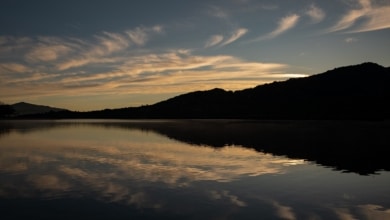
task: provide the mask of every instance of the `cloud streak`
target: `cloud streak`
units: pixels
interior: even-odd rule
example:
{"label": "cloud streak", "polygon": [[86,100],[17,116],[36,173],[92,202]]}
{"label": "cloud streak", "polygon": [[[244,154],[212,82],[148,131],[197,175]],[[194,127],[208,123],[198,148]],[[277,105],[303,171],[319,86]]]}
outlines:
{"label": "cloud streak", "polygon": [[65,45],[41,45],[35,48],[26,55],[26,59],[31,62],[36,62],[41,61],[45,62],[46,61],[52,61],[56,60],[61,56],[65,55],[71,51],[71,48],[70,48]]}
{"label": "cloud streak", "polygon": [[309,7],[309,8],[305,13],[306,15],[310,17],[313,23],[318,23],[322,21],[325,17],[326,15],[324,11],[320,8],[313,4]]}
{"label": "cloud streak", "polygon": [[126,31],[126,33],[133,43],[139,46],[144,46],[145,44],[149,39],[151,34],[160,33],[164,32],[163,31],[163,27],[161,26],[153,26],[155,27],[148,28],[142,27],[138,27],[133,30]]}
{"label": "cloud streak", "polygon": [[293,208],[279,204],[277,201],[273,201],[272,204],[275,207],[277,216],[281,218],[281,219],[290,220],[296,220],[296,216],[293,210]]}
{"label": "cloud streak", "polygon": [[123,59],[118,57],[112,56],[113,54],[126,51],[132,44],[139,46],[144,46],[148,42],[152,35],[159,34],[163,32],[163,26],[155,26],[151,27],[138,27],[132,30],[128,30],[124,33],[119,33],[103,32],[103,34],[95,36],[97,43],[87,43],[83,45],[78,54],[75,58],[71,58],[56,65],[57,69],[61,71],[67,70],[73,68],[84,66],[89,64],[98,63],[102,64],[107,63],[114,63],[119,61]]}
{"label": "cloud streak", "polygon": [[27,72],[29,68],[23,64],[15,63],[11,62],[13,63],[0,63],[0,74],[17,73],[22,73]]}
{"label": "cloud streak", "polygon": [[296,26],[299,20],[300,16],[297,14],[292,14],[282,18],[278,23],[278,25],[276,29],[269,33],[265,35],[259,37],[249,42],[261,41],[262,40],[272,39],[282,34]]}
{"label": "cloud streak", "polygon": [[356,2],[359,8],[349,10],[335,25],[329,28],[328,32],[332,32],[343,31],[350,33],[354,33],[372,31],[390,28],[390,5],[373,5],[373,2],[370,0],[358,0]]}
{"label": "cloud streak", "polygon": [[279,22],[279,23],[278,27],[273,31],[265,36],[266,39],[273,38],[278,36],[290,29],[294,27],[298,22],[299,18],[299,15],[295,14],[284,17]]}
{"label": "cloud streak", "polygon": [[[0,98],[5,101],[10,102],[40,98],[45,99],[52,97],[74,98],[81,95],[86,97],[99,94],[105,97],[111,97],[115,95],[146,94],[150,97],[160,94],[179,94],[201,89],[205,90],[218,87],[230,90],[238,90],[277,80],[286,79],[296,76],[285,72],[289,66],[282,63],[266,63],[258,61],[247,61],[231,55],[200,55],[196,49],[186,48],[173,49],[169,48],[157,51],[149,50],[144,47],[153,36],[163,33],[163,26],[154,26],[150,27],[140,27],[120,32],[102,32],[93,36],[89,40],[73,38],[46,37],[26,38],[0,37],[1,49],[6,48],[6,51],[0,51],[0,55],[5,54],[15,54],[16,58],[8,57],[10,61],[0,60]],[[229,36],[214,35],[209,38],[203,47],[222,47],[236,42],[249,32],[247,28],[237,28]],[[87,107],[81,110],[91,110]],[[8,53],[12,50],[16,53]]]}
{"label": "cloud streak", "polygon": [[[2,94],[13,94],[13,96],[31,97],[38,96],[53,96],[57,95],[70,96],[104,94],[108,97],[114,94],[128,94],[132,93],[143,94],[182,93],[200,89],[204,90],[219,87],[230,90],[236,90],[255,86],[259,84],[271,81],[289,78],[293,76],[284,72],[288,65],[277,63],[250,62],[226,55],[203,56],[199,55],[193,55],[189,50],[171,50],[160,53],[138,54],[113,57],[95,57],[70,60],[74,63],[59,63],[63,65],[67,64],[70,66],[63,66],[67,71],[54,74],[39,72],[33,74],[27,73],[17,73],[26,75],[22,78],[11,73],[3,76],[0,89]],[[34,73],[34,66],[19,66],[15,64],[2,65],[8,69],[12,68],[16,71],[23,71],[30,68]],[[97,62],[102,62],[107,71],[83,71],[83,69],[96,68]],[[84,66],[76,72],[70,67]],[[111,66],[107,69],[107,63]]]}
{"label": "cloud streak", "polygon": [[222,41],[226,38],[224,36],[220,35],[214,35],[209,38],[206,42],[204,47],[207,48],[212,47],[218,45],[221,47],[228,45],[236,41],[243,36],[248,32],[248,29],[244,28],[239,28],[234,30],[229,38],[227,38],[224,42]]}
{"label": "cloud streak", "polygon": [[221,44],[221,46],[224,46],[232,43],[240,38],[248,32],[248,29],[244,28],[238,28],[240,29],[236,29],[231,36],[231,37]]}
{"label": "cloud streak", "polygon": [[358,41],[358,39],[357,38],[349,37],[344,40],[346,43],[354,43]]}
{"label": "cloud streak", "polygon": [[213,47],[214,46],[222,42],[224,38],[222,35],[214,35],[210,37],[205,44],[205,48]]}

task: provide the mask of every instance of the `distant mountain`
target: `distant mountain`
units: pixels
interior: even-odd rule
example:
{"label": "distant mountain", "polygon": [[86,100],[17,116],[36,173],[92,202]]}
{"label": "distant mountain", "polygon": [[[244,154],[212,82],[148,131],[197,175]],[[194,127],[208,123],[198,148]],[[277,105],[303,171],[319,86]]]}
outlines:
{"label": "distant mountain", "polygon": [[48,106],[40,105],[33,104],[24,102],[20,102],[11,105],[15,112],[13,113],[18,116],[25,115],[41,114],[51,112],[57,112],[66,111],[66,109],[57,108]]}
{"label": "distant mountain", "polygon": [[99,111],[83,112],[67,112],[43,114],[38,117],[57,118],[230,118],[253,119],[377,119],[390,118],[390,110],[388,103],[390,99],[390,69],[374,63],[365,63],[357,65],[337,68],[323,73],[302,78],[297,78],[256,86],[258,87],[236,91],[227,91],[218,88],[206,91],[197,91],[177,96],[172,98],[152,105],[115,109],[107,109]]}

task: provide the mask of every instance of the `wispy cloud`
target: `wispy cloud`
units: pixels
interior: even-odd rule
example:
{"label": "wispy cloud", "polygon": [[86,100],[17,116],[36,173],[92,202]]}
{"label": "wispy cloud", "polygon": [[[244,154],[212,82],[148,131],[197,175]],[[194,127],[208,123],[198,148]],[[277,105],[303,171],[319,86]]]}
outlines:
{"label": "wispy cloud", "polygon": [[244,28],[238,28],[240,29],[236,29],[231,36],[231,37],[221,44],[221,46],[224,46],[232,43],[240,38],[248,32],[248,29]]}
{"label": "wispy cloud", "polygon": [[206,42],[204,47],[207,48],[214,46],[222,42],[224,38],[222,35],[214,35],[210,37]]}
{"label": "wispy cloud", "polygon": [[32,38],[28,37],[20,37],[6,36],[2,36],[0,39],[1,44],[0,45],[0,56],[6,57],[9,58],[19,58],[20,54],[18,53],[25,53],[27,49],[31,49],[32,45],[34,42]]}
{"label": "wispy cloud", "polygon": [[337,215],[340,220],[357,220],[357,218],[355,218],[355,216],[351,213],[349,209],[345,208],[334,208],[334,211],[336,215]]}
{"label": "wispy cloud", "polygon": [[80,47],[78,51],[76,51],[77,55],[71,58],[57,64],[57,69],[61,71],[73,68],[84,66],[91,63],[113,63],[118,62],[123,59],[119,57],[112,56],[113,54],[124,51],[128,48],[133,44],[140,46],[144,46],[148,41],[153,34],[158,34],[163,32],[163,27],[158,25],[151,27],[138,27],[132,30],[128,30],[123,33],[118,33],[104,32],[100,35],[95,36],[97,42],[83,43]]}
{"label": "wispy cloud", "polygon": [[291,207],[282,205],[275,201],[273,201],[272,204],[276,209],[276,215],[282,219],[289,220],[295,220],[296,218],[295,214],[292,208]]}
{"label": "wispy cloud", "polygon": [[94,48],[90,51],[91,55],[99,55],[101,56],[108,55],[115,52],[125,49],[130,46],[130,42],[129,41],[124,35],[117,33],[103,32],[104,36],[96,36],[96,37],[99,41],[100,45],[99,46]]}
{"label": "wispy cloud", "polygon": [[348,43],[354,43],[358,41],[358,39],[357,38],[349,37],[345,39],[345,42]]}
{"label": "wispy cloud", "polygon": [[273,31],[265,36],[265,38],[273,38],[280,35],[281,34],[294,27],[298,22],[300,16],[296,14],[292,14],[281,19],[277,28]]}
{"label": "wispy cloud", "polygon": [[[69,97],[94,95],[98,93],[110,97],[114,94],[144,94],[150,96],[163,93],[177,94],[197,90],[204,90],[218,87],[230,90],[237,90],[255,86],[267,82],[289,78],[297,76],[286,72],[288,65],[281,63],[265,63],[258,61],[247,61],[232,55],[200,55],[190,48],[178,49],[169,49],[156,51],[133,47],[136,44],[126,31],[121,32],[102,32],[89,40],[84,39],[41,37],[25,39],[8,37],[1,37],[1,48],[10,47],[12,51],[17,51],[16,57],[9,57],[10,61],[0,60],[0,98],[6,101],[13,102],[14,100],[48,96],[60,96]],[[249,31],[244,28],[237,28],[229,36],[214,35],[206,43],[205,47],[224,46],[235,42]],[[150,37],[163,31],[160,25],[148,28],[134,28],[135,33],[147,33],[148,37],[138,43],[147,43]],[[23,42],[21,47],[17,48],[18,42]]]}
{"label": "wispy cloud", "polygon": [[214,35],[209,38],[206,42],[205,44],[205,48],[207,48],[218,45],[219,43],[219,46],[225,46],[234,42],[243,36],[248,32],[248,29],[244,28],[238,28],[233,31],[230,37],[223,42],[224,36],[220,35]]}
{"label": "wispy cloud", "polygon": [[278,24],[277,28],[273,31],[265,35],[259,37],[255,39],[250,41],[251,42],[259,41],[263,40],[270,39],[274,38],[295,27],[299,20],[300,16],[296,14],[293,14],[282,18],[278,23]]}
{"label": "wispy cloud", "polygon": [[161,26],[155,26],[150,28],[142,27],[138,27],[133,30],[126,31],[127,34],[133,43],[139,46],[143,46],[149,39],[151,34],[156,33],[162,33],[163,31],[163,27]]}
{"label": "wispy cloud", "polygon": [[380,205],[372,204],[365,204],[367,205],[362,205],[358,206],[363,214],[367,219],[390,219],[390,209],[388,208],[386,208]]}
{"label": "wispy cloud", "polygon": [[83,45],[80,45],[80,48],[72,58],[64,60],[57,64],[56,68],[61,71],[77,67],[80,67],[92,63],[108,63],[112,62],[117,59],[110,57],[106,57],[112,54],[127,49],[130,45],[130,41],[125,35],[118,33],[114,33],[104,32],[103,35],[99,35],[94,37],[97,39],[97,43],[87,43]]}
{"label": "wispy cloud", "polygon": [[42,61],[52,61],[57,60],[60,56],[65,55],[71,51],[71,48],[68,47],[64,45],[40,45],[36,47],[26,55],[26,59],[31,62]]}
{"label": "wispy cloud", "polygon": [[210,190],[211,197],[216,200],[224,199],[228,199],[232,204],[241,207],[243,207],[247,206],[245,202],[240,200],[237,195],[232,195],[229,191],[225,190],[221,192],[216,191],[212,190],[211,192]]}
{"label": "wispy cloud", "polygon": [[[190,50],[167,50],[161,53],[122,54],[112,57],[93,57],[81,59],[74,58],[65,63],[60,63],[64,71],[55,74],[40,72],[35,65],[25,66],[16,64],[2,64],[1,68],[9,71],[22,72],[27,70],[32,71],[21,78],[15,74],[2,75],[7,78],[0,82],[0,89],[2,94],[13,94],[14,97],[18,96],[29,97],[48,95],[76,96],[80,94],[91,95],[98,93],[107,95],[114,94],[127,94],[131,93],[144,94],[179,93],[202,89],[208,89],[219,87],[230,90],[236,90],[255,86],[262,83],[289,78],[293,76],[284,72],[288,65],[277,63],[250,62],[226,55],[204,56],[192,54]],[[105,72],[95,67],[98,62],[104,63]],[[69,68],[77,66],[84,67],[78,70]],[[45,69],[50,72],[54,70]]]}
{"label": "wispy cloud", "polygon": [[17,63],[0,63],[0,74],[15,73],[20,73],[27,72],[29,68],[27,66]]}
{"label": "wispy cloud", "polygon": [[229,17],[228,12],[220,7],[214,6],[210,6],[212,7],[209,7],[208,13],[210,16],[222,19],[227,19]]}
{"label": "wispy cloud", "polygon": [[390,4],[384,5],[373,5],[374,2],[370,0],[357,0],[356,3],[358,6],[358,8],[352,9],[347,12],[337,23],[328,30],[328,32],[344,31],[351,33],[363,32],[372,31],[390,28]]}
{"label": "wispy cloud", "polygon": [[313,23],[318,23],[322,21],[325,17],[326,15],[324,11],[320,8],[315,5],[316,4],[312,4],[305,13],[306,15],[310,17]]}

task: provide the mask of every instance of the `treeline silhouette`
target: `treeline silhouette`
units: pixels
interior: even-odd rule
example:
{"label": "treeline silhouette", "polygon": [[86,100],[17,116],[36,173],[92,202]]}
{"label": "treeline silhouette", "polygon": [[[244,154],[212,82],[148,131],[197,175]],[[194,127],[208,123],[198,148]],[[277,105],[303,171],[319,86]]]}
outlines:
{"label": "treeline silhouette", "polygon": [[236,91],[226,91],[218,88],[206,91],[198,91],[185,94],[151,105],[85,112],[74,112],[70,111],[50,112],[42,114],[27,115],[23,118],[125,118],[129,119],[152,118],[195,118],[202,119],[209,118],[266,119],[388,119],[390,115],[390,109],[387,104],[390,97],[390,69],[374,63],[364,63],[357,65],[337,68],[324,73],[302,78],[298,78],[261,85],[253,88]]}

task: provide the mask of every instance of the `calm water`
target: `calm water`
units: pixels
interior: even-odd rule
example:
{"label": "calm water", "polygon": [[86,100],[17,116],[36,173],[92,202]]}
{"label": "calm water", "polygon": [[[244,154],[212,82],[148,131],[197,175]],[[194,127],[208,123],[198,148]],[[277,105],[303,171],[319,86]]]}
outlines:
{"label": "calm water", "polygon": [[[390,174],[387,162],[370,160],[374,156],[366,153],[358,156],[353,152],[348,156],[342,151],[334,150],[348,147],[361,149],[368,146],[382,148],[389,145],[388,124],[347,122],[333,125],[337,122],[267,122],[221,121],[34,121],[0,122],[0,219],[28,218],[39,219],[309,219],[338,219],[342,220],[361,219],[390,219]],[[312,153],[323,151],[335,156],[328,160],[324,159],[324,153]],[[340,158],[345,157],[346,163],[340,162]],[[346,127],[354,132],[345,132]],[[286,146],[293,151],[286,151]]]}

